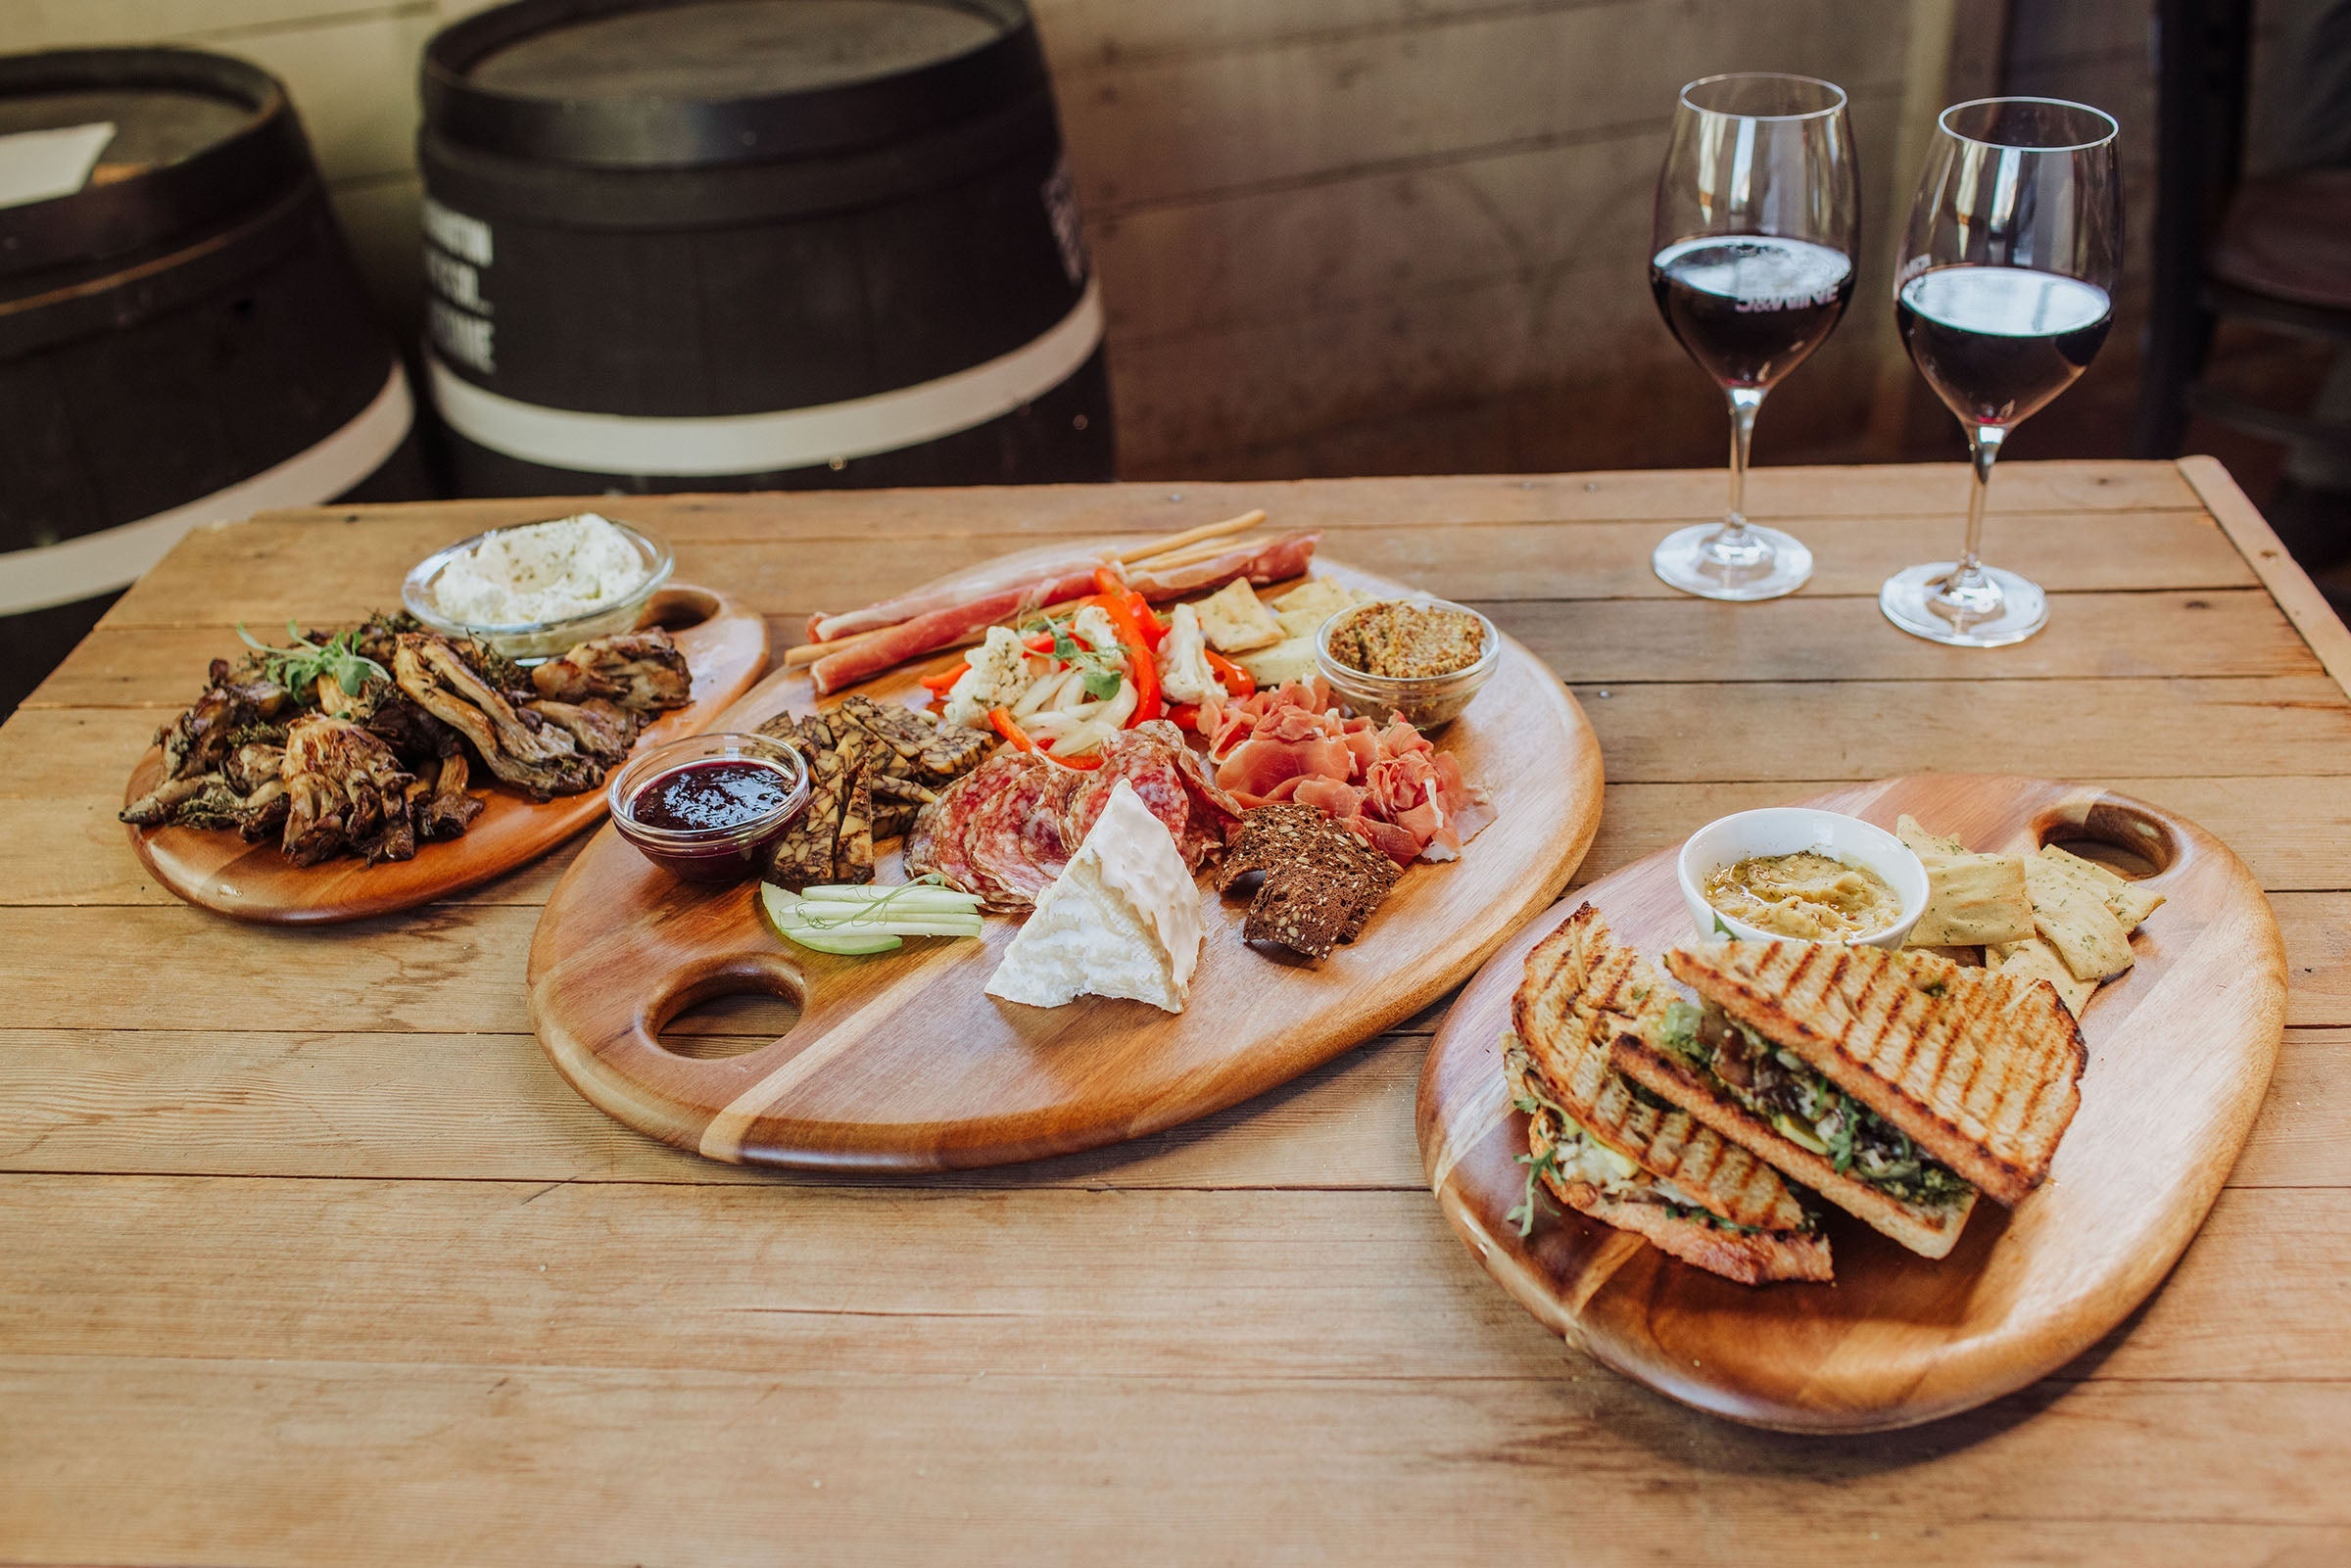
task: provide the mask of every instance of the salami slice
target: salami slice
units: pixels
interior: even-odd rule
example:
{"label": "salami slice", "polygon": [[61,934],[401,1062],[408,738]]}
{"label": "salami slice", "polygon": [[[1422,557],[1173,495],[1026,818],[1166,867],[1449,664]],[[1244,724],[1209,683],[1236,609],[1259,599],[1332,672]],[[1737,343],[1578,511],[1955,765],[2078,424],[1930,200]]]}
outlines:
{"label": "salami slice", "polygon": [[1059,864],[1048,871],[1028,853],[1031,819],[1040,810],[1052,810],[1062,798],[1063,785],[1055,775],[1067,772],[1032,753],[1001,753],[970,778],[984,783],[984,799],[964,824],[962,855],[977,876],[984,904],[993,909],[1028,909],[1059,874]]}
{"label": "salami slice", "polygon": [[985,799],[977,772],[958,781],[920,809],[906,842],[905,865],[910,878],[936,874],[963,891],[985,894],[978,874],[966,858],[963,847],[968,819]]}

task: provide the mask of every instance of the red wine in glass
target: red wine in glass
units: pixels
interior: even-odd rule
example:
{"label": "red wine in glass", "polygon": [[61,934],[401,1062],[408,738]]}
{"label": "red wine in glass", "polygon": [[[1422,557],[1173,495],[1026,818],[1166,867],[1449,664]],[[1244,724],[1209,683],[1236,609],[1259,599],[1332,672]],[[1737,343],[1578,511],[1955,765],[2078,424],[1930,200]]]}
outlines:
{"label": "red wine in glass", "polygon": [[1729,504],[1721,521],[1675,528],[1654,546],[1651,566],[1659,580],[1685,593],[1731,601],[1777,597],[1799,589],[1812,572],[1811,552],[1785,531],[1749,523],[1743,512],[1752,425],[1769,390],[1825,342],[1851,298],[1858,220],[1858,190],[1846,94],[1832,83],[1795,75],[1749,72],[1702,78],[1683,87],[1655,197],[1649,276],[1661,316],[1685,352],[1723,393],[1730,425]]}
{"label": "red wine in glass", "polygon": [[1898,332],[1915,366],[1967,433],[1973,471],[1964,545],[1958,558],[1909,567],[1885,581],[1879,602],[1889,621],[1914,636],[1954,646],[1998,647],[2032,637],[2047,622],[2048,595],[2033,581],[1981,559],[1990,483],[1999,451],[2018,426],[2075,383],[2108,336],[2122,236],[2117,125],[2111,116],[2088,106],[2054,99],[1993,98],[1953,105],[1939,119],[1900,251],[1895,301]]}
{"label": "red wine in glass", "polygon": [[1905,282],[1896,299],[1897,329],[1918,370],[1945,404],[1963,421],[1985,426],[2013,426],[2045,405],[2082,374],[2101,347],[2112,321],[2108,291],[2092,283],[2059,274],[2010,266],[1961,264],[1931,269]]}
{"label": "red wine in glass", "polygon": [[1853,263],[1842,251],[1797,239],[1752,235],[1705,237],[1681,241],[1657,253],[1649,269],[1654,296],[1671,331],[1693,359],[1725,387],[1768,388],[1824,343],[1847,307],[1855,284]]}

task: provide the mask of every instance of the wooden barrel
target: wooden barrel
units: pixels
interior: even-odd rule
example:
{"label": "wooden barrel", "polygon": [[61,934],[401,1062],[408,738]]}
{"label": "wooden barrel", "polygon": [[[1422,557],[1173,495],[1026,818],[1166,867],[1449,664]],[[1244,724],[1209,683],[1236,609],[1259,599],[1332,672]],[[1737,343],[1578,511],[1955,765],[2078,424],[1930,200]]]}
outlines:
{"label": "wooden barrel", "polygon": [[428,47],[423,70],[428,372],[459,494],[497,495],[1098,480],[1112,477],[1113,450],[1100,302],[1081,241],[1045,64],[1023,0],[521,0],[451,24]]}
{"label": "wooden barrel", "polygon": [[[19,171],[0,204],[0,716],[14,707],[87,631],[115,596],[194,526],[278,506],[427,495],[413,437],[409,389],[392,339],[376,322],[281,84],[250,64],[180,49],[106,49],[0,57],[0,166]],[[43,184],[23,177],[26,148],[95,148],[95,166]]]}

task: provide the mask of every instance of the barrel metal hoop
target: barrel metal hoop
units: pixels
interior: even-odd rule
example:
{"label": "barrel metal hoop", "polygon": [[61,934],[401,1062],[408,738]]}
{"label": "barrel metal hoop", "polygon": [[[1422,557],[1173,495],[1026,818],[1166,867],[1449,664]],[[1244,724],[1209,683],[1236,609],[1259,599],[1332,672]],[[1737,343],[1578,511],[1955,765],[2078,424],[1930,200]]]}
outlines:
{"label": "barrel metal hoop", "polygon": [[1032,342],[981,364],[916,385],[828,404],[736,415],[682,417],[623,415],[553,408],[504,397],[465,380],[428,352],[426,367],[435,402],[451,427],[479,446],[523,460],[575,471],[680,477],[709,477],[761,473],[874,455],[952,435],[1001,417],[1050,391],[1085,363],[1102,340],[1105,321],[1098,281],[1090,278],[1079,302],[1063,319]]}
{"label": "barrel metal hoop", "polygon": [[140,577],[188,533],[203,524],[239,520],[264,509],[319,504],[351,490],[386,461],[407,438],[413,420],[413,402],[405,370],[396,358],[381,391],[357,416],[313,445],[236,484],[149,517],[35,547],[0,553],[0,615],[11,615],[77,601],[125,587]]}
{"label": "barrel metal hoop", "polygon": [[30,296],[0,300],[0,357],[15,356],[82,336],[123,331],[220,288],[232,280],[257,273],[299,245],[311,232],[304,219],[325,214],[323,187],[307,175],[298,186],[262,212],[169,253]]}

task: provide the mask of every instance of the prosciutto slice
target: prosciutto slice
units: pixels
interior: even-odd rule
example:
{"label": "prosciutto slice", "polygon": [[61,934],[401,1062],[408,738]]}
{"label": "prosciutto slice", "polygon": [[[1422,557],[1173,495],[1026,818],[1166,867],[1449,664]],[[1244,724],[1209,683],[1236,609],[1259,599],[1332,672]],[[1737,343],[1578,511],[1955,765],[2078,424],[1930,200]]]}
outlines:
{"label": "prosciutto slice", "polygon": [[1217,709],[1213,717],[1211,756],[1219,759],[1216,782],[1245,807],[1286,802],[1313,804],[1402,864],[1419,857],[1439,861],[1457,858],[1463,845],[1495,817],[1480,790],[1467,782],[1458,760],[1400,718],[1383,726],[1366,717],[1344,718],[1319,680],[1294,683]]}
{"label": "prosciutto slice", "polygon": [[942,576],[903,594],[847,613],[811,615],[808,625],[809,641],[823,642],[901,623],[943,610],[953,610],[1007,591],[1080,583],[1078,594],[1090,590],[1095,569],[1116,561],[1117,547],[1109,543],[1078,547],[1059,543],[1001,556],[978,570],[964,569]]}

